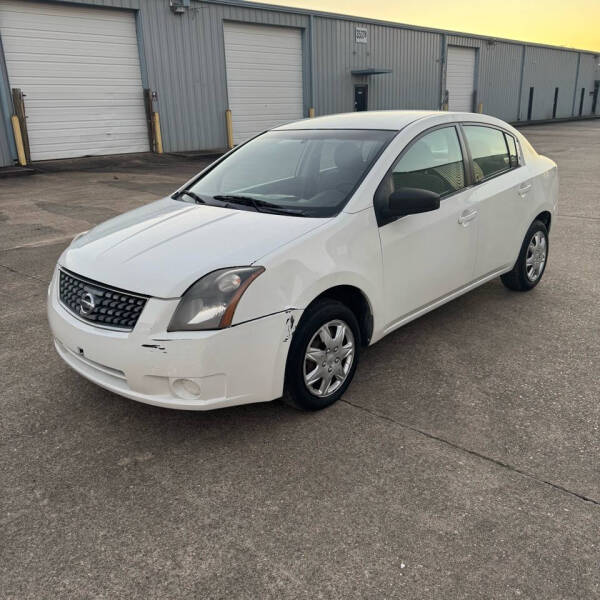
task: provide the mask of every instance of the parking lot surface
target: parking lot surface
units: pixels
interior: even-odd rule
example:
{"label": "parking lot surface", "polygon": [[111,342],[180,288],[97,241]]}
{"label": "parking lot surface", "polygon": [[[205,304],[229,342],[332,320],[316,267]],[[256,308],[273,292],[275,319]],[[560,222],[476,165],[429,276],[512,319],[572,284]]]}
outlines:
{"label": "parking lot surface", "polygon": [[523,130],[535,147],[558,162],[561,180],[560,213],[551,226],[549,263],[542,283],[529,294],[510,293],[497,279],[395,332],[365,352],[353,383],[343,401],[316,415],[297,412],[278,401],[206,413],[177,412],[139,404],[102,390],[70,370],[54,352],[45,314],[46,287],[59,254],[77,232],[170,192],[203,166],[201,161],[182,157],[135,157],[45,165],[38,175],[0,180],[0,448],[2,456],[0,498],[0,597],[5,598],[591,598],[600,596],[600,120],[529,127]]}

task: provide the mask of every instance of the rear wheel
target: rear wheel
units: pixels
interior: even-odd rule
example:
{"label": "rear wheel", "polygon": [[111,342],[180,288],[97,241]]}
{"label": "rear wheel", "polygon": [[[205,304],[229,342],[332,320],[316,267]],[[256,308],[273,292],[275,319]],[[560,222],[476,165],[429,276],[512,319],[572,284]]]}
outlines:
{"label": "rear wheel", "polygon": [[536,220],[531,225],[524,239],[519,256],[515,265],[511,271],[501,276],[501,279],[505,286],[512,290],[521,291],[528,291],[534,288],[538,284],[542,277],[547,263],[549,246],[548,233],[546,226],[542,221]]}
{"label": "rear wheel", "polygon": [[323,299],[311,306],[304,315],[292,339],[286,369],[286,385],[284,400],[297,408],[304,410],[318,410],[329,406],[338,400],[346,390],[354,375],[359,357],[360,345],[360,332],[357,320],[353,312],[341,302],[330,299]]}

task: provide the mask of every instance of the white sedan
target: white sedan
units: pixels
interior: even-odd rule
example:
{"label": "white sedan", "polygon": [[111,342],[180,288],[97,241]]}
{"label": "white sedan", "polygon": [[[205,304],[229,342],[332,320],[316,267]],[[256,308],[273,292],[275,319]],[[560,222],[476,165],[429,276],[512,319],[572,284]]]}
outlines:
{"label": "white sedan", "polygon": [[335,115],[306,120],[275,128],[232,150],[184,185],[171,196],[114,218],[75,238],[61,256],[49,289],[48,314],[57,352],[76,371],[106,389],[134,400],[171,408],[201,410],[285,398],[300,409],[322,409],[340,398],[353,378],[362,349],[419,316],[496,277],[512,290],[529,291],[541,281],[548,258],[548,236],[557,205],[558,181],[556,163],[538,154],[519,131],[498,119],[478,114],[441,112],[387,111]]}

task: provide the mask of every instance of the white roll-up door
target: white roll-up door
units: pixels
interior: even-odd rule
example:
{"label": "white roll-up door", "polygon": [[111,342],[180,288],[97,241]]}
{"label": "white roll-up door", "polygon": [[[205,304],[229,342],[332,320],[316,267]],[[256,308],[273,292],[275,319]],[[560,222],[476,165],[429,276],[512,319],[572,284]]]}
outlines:
{"label": "white roll-up door", "polygon": [[27,123],[32,160],[37,160],[148,151],[149,146],[134,14],[129,11],[14,0],[0,0],[0,26],[10,87],[21,89],[25,95]]}
{"label": "white roll-up door", "polygon": [[447,64],[446,85],[449,96],[449,110],[454,111],[460,111],[473,112],[474,97],[475,67],[476,50],[472,48],[448,46]]}
{"label": "white roll-up door", "polygon": [[303,118],[302,50],[301,30],[291,28],[235,23],[224,23],[224,29],[227,81],[229,107],[232,112],[234,143],[238,144],[265,130],[278,125]]}

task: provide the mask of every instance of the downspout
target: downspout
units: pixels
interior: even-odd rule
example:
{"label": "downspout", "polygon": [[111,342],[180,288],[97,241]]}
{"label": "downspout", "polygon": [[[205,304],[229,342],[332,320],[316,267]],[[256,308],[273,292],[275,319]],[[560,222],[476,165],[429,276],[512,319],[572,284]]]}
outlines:
{"label": "downspout", "polygon": [[310,56],[309,65],[310,97],[310,102],[309,111],[312,109],[313,114],[309,116],[314,116],[315,104],[315,76],[314,78],[315,68],[314,64],[315,58],[315,47],[314,24],[314,16],[311,12],[309,16],[309,52]]}
{"label": "downspout", "polygon": [[449,108],[446,105],[447,101],[445,91],[446,70],[447,38],[447,34],[442,34],[441,41],[440,69],[440,79],[439,102],[439,110],[446,110]]}
{"label": "downspout", "polygon": [[574,86],[573,98],[572,107],[572,115],[570,116],[575,116],[575,110],[577,93],[579,81],[579,77],[581,57],[581,53],[578,53],[577,65],[576,72],[576,76]]}
{"label": "downspout", "polygon": [[521,121],[521,116],[522,96],[524,80],[524,74],[526,55],[526,50],[527,46],[523,44],[522,49],[522,56],[521,63],[520,78],[518,100],[517,121]]}

